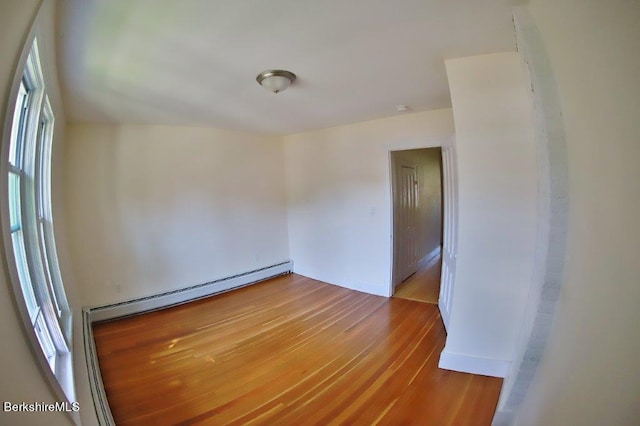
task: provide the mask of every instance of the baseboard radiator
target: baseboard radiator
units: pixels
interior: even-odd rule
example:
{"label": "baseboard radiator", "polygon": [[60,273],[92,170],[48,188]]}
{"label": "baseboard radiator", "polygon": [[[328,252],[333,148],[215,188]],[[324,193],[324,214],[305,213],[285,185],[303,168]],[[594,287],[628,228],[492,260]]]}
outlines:
{"label": "baseboard radiator", "polygon": [[240,274],[197,285],[132,300],[96,307],[83,307],[82,313],[85,356],[89,375],[89,382],[98,420],[101,425],[115,425],[107,400],[102,380],[98,362],[92,328],[93,323],[162,309],[196,300],[260,282],[281,275],[293,272],[293,260],[288,261]]}

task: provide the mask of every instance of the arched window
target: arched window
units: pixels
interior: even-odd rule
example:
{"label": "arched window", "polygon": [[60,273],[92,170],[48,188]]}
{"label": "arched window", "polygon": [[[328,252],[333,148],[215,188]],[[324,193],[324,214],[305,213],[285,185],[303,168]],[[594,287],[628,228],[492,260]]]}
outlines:
{"label": "arched window", "polygon": [[47,94],[39,58],[37,40],[33,41],[19,85],[11,125],[8,150],[3,146],[3,160],[7,169],[7,199],[2,201],[9,207],[9,223],[3,220],[5,251],[17,304],[23,320],[32,334],[32,341],[41,353],[49,368],[70,401],[74,400],[73,383],[71,369],[71,314],[66,298],[56,255],[51,204],[51,157],[55,119]]}

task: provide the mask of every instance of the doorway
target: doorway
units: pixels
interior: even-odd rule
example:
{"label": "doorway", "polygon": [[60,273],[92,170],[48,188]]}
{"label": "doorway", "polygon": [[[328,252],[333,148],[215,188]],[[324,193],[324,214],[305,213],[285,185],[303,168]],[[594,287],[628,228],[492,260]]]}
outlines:
{"label": "doorway", "polygon": [[438,147],[395,151],[390,152],[392,187],[393,230],[393,255],[392,274],[393,296],[408,299],[437,304],[439,299],[441,275],[441,258],[443,238],[443,182],[442,149]]}

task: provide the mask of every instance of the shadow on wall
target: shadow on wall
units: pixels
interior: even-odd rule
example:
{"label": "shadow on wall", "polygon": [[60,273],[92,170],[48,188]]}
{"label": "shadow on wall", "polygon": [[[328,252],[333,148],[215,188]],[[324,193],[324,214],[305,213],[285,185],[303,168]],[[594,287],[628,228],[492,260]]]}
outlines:
{"label": "shadow on wall", "polygon": [[84,305],[105,304],[159,293],[279,263],[288,259],[283,162],[281,145],[273,137],[212,129],[152,126],[69,125],[67,157],[67,192],[71,250],[78,281],[82,283]]}

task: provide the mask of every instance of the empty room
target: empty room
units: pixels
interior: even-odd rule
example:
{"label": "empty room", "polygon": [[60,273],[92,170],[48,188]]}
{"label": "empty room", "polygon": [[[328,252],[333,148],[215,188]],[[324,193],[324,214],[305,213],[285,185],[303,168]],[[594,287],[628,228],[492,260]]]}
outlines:
{"label": "empty room", "polygon": [[639,319],[640,195],[638,191],[640,68],[640,5],[631,1],[485,0],[473,3],[430,0],[371,1],[213,0],[12,0],[0,2],[0,84],[2,131],[0,158],[0,214],[3,242],[0,246],[0,327],[3,338],[0,424],[25,425],[261,424],[266,425],[632,425],[640,423]]}

